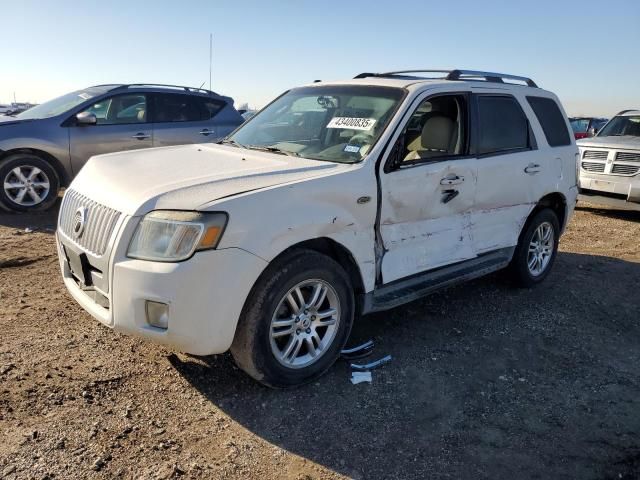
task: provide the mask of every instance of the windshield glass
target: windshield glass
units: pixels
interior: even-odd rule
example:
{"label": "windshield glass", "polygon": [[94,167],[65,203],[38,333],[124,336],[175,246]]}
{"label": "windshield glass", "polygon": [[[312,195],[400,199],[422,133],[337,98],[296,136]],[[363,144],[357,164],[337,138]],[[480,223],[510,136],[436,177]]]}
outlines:
{"label": "windshield glass", "polygon": [[324,86],[299,88],[289,91],[257,114],[225,141],[240,147],[265,150],[319,160],[347,163],[354,163],[362,160],[381,135],[404,95],[404,90],[395,87],[353,86]]}
{"label": "windshield glass", "polygon": [[640,115],[636,116],[619,116],[615,117],[599,132],[598,137],[615,136],[631,136],[640,137]]}
{"label": "windshield glass", "polygon": [[108,89],[102,88],[97,88],[93,87],[87,89],[73,92],[35,106],[15,116],[16,119],[40,119],[53,117],[63,113],[75,107],[97,95],[104,93]]}
{"label": "windshield glass", "polygon": [[589,128],[589,119],[587,118],[573,118],[575,119],[570,119],[570,124],[572,129],[574,133],[586,133],[588,128]]}

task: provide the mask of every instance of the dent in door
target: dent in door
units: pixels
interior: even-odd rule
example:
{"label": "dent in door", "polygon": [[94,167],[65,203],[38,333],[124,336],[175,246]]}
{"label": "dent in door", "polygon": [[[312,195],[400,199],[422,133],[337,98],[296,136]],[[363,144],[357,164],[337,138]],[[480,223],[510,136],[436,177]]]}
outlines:
{"label": "dent in door", "polygon": [[[473,243],[471,213],[474,202],[476,178],[475,171],[463,165],[464,160],[452,164],[423,166],[392,174],[405,177],[388,183],[382,195],[386,202],[381,222],[385,252],[382,263],[383,281],[387,282],[424,271],[475,257]],[[460,195],[448,203],[442,203],[443,191],[447,188],[440,185],[440,180],[450,174],[461,175],[465,177],[464,185],[459,185]]]}

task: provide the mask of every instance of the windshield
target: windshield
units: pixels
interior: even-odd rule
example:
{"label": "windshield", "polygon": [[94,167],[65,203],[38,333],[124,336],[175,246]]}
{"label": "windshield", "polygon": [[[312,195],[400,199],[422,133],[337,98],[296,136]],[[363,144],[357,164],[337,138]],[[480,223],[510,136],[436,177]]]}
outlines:
{"label": "windshield", "polygon": [[104,93],[108,89],[92,87],[87,89],[73,92],[43,103],[21,113],[15,116],[18,119],[40,119],[53,117],[63,113],[77,106],[95,96]]}
{"label": "windshield", "polygon": [[241,127],[225,142],[244,148],[265,150],[312,159],[346,163],[359,162],[374,145],[384,130],[404,95],[404,91],[398,88],[365,86],[329,86],[307,87],[291,90],[266,107]]}
{"label": "windshield", "polygon": [[631,136],[640,137],[640,115],[634,116],[616,116],[599,132],[598,137],[615,136]]}
{"label": "windshield", "polygon": [[570,119],[570,124],[572,129],[574,133],[586,133],[589,127],[589,119],[587,118],[572,118],[574,119]]}

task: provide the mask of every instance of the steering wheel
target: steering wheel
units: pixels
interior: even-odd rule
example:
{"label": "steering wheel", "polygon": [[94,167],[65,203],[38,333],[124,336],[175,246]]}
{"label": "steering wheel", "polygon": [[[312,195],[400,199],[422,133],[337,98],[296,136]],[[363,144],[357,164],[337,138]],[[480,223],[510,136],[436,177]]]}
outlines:
{"label": "steering wheel", "polygon": [[366,133],[358,133],[350,138],[347,144],[350,145],[357,145],[361,146],[373,144],[373,135]]}

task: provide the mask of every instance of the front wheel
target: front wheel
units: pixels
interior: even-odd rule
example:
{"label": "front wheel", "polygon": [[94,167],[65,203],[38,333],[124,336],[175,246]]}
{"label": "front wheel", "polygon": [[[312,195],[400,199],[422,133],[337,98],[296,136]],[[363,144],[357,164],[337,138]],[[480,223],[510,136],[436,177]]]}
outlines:
{"label": "front wheel", "polygon": [[0,182],[2,182],[0,190],[0,204],[8,210],[16,212],[28,212],[45,210],[52,206],[57,199],[60,181],[54,168],[47,162],[38,156],[27,153],[12,154],[0,163]]}
{"label": "front wheel", "polygon": [[511,275],[519,285],[525,287],[530,287],[543,281],[550,272],[557,253],[560,231],[560,227],[556,214],[550,209],[543,209],[534,215],[525,226],[510,266]]}
{"label": "front wheel", "polygon": [[331,258],[311,250],[296,250],[277,260],[262,275],[247,298],[231,349],[232,354],[237,364],[252,377],[268,386],[282,388],[308,383],[321,375],[335,362],[350,333],[354,315],[354,296],[350,280],[343,268]]}

